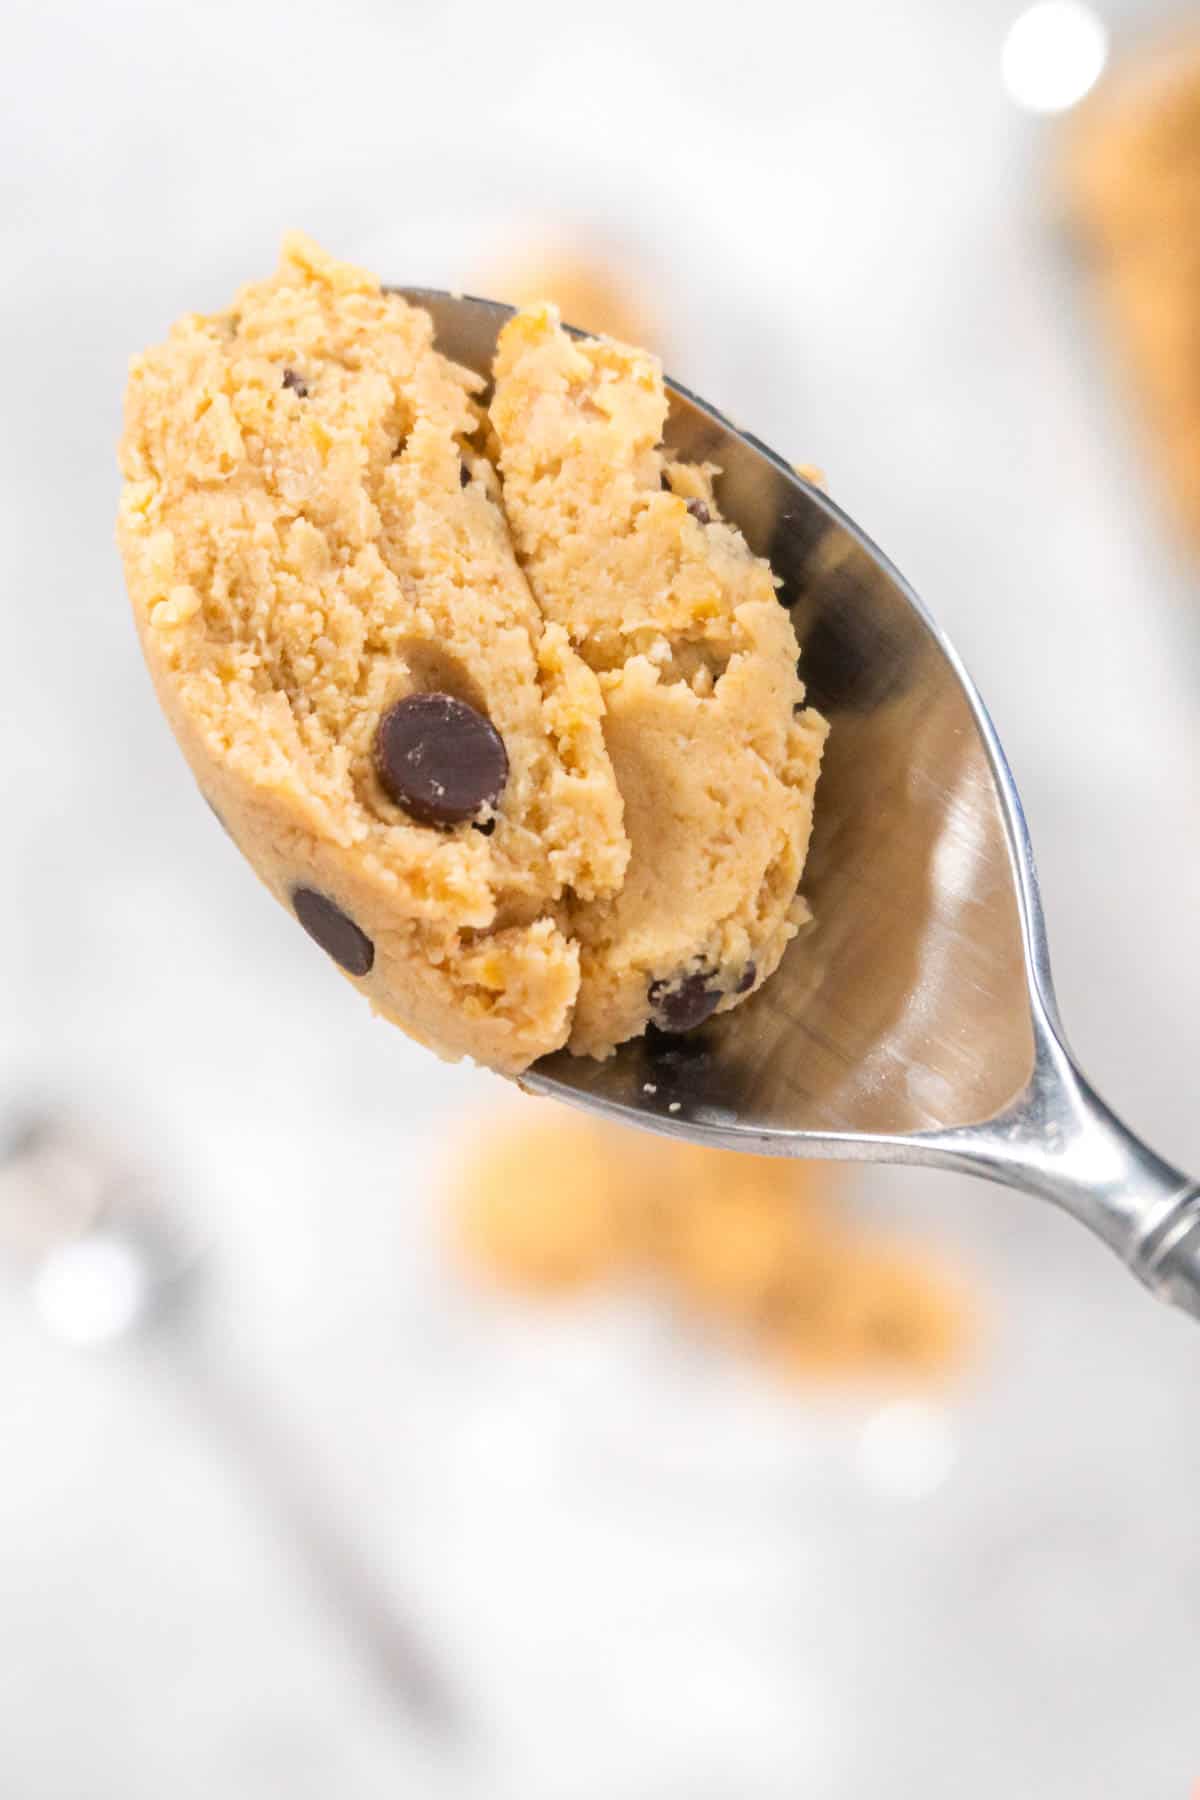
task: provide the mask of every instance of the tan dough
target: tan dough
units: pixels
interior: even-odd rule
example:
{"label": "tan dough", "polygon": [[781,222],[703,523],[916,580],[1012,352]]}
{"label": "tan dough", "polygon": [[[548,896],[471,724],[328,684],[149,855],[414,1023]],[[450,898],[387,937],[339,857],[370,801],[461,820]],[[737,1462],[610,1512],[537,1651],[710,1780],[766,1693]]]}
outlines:
{"label": "tan dough", "polygon": [[639,285],[615,255],[605,255],[587,246],[535,240],[527,243],[518,254],[481,266],[473,273],[471,290],[517,306],[552,301],[568,326],[645,345],[658,345],[662,333]]}
{"label": "tan dough", "polygon": [[1125,56],[1064,128],[1062,175],[1069,216],[1082,243],[1112,337],[1131,378],[1131,387],[1181,523],[1196,546],[1200,546],[1200,312],[1195,275],[1200,248],[1200,45],[1193,30]]}
{"label": "tan dough", "polygon": [[[139,632],[160,699],[205,794],[266,884],[293,911],[306,890],[337,911],[339,960],[376,1009],[437,1051],[514,1072],[559,1046],[603,1056],[684,992],[727,1006],[773,971],[794,928],[825,723],[800,707],[796,640],[767,568],[718,517],[708,470],[665,465],[658,444],[666,409],[660,369],[650,357],[611,342],[572,343],[545,307],[519,315],[502,334],[490,415],[478,403],[483,383],[436,352],[429,317],[297,235],[287,238],[277,275],[242,290],[228,313],[183,318],[164,345],[135,360],[128,389],[119,536]],[[507,752],[508,777],[496,804],[455,825],[422,824],[381,787],[372,750],[384,710],[413,693],[448,693],[490,719]]]}
{"label": "tan dough", "polygon": [[656,1282],[691,1317],[707,1323],[785,1376],[803,1378],[859,1376],[922,1379],[952,1374],[961,1366],[978,1324],[976,1306],[958,1274],[930,1250],[889,1242],[855,1221],[845,1205],[845,1171],[837,1165],[722,1151],[608,1125],[548,1104],[483,1124],[454,1174],[451,1199],[456,1248],[473,1273],[518,1293],[552,1296],[617,1282]]}

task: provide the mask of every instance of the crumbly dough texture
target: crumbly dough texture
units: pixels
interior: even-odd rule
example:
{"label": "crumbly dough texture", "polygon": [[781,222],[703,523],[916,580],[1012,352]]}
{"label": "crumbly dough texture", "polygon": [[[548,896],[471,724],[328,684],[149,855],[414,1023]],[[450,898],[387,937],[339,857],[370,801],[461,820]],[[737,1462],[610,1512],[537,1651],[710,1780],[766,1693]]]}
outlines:
{"label": "crumbly dough texture", "polygon": [[[795,637],[768,568],[719,517],[710,470],[668,463],[659,445],[667,407],[660,368],[650,356],[610,341],[573,342],[548,306],[521,312],[501,335],[489,408],[481,379],[438,354],[427,314],[293,234],[274,277],[242,289],[228,313],[183,318],[163,345],[134,360],[127,397],[118,534],[139,632],[159,697],[203,792],[263,880],[289,909],[299,887],[326,895],[372,941],[373,964],[354,980],[378,1011],[438,1052],[515,1072],[556,1047],[601,1056],[648,1024],[652,987],[702,975],[727,1007],[773,972],[805,908],[797,899],[826,724],[803,704]],[[486,715],[503,738],[510,769],[495,814],[448,828],[417,824],[381,787],[371,749],[382,712],[415,692],[448,692]]]}
{"label": "crumbly dough texture", "polygon": [[534,240],[525,243],[516,254],[481,263],[471,275],[471,290],[517,306],[552,301],[558,308],[565,323],[588,332],[661,349],[662,328],[637,277],[619,255],[566,240]]}

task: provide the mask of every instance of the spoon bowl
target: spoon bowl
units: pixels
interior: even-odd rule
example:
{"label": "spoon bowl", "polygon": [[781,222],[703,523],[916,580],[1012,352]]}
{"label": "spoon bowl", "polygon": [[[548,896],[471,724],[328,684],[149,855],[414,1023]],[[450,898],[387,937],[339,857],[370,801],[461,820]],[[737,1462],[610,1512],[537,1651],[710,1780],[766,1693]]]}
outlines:
{"label": "spoon bowl", "polygon": [[[776,453],[670,380],[666,444],[681,458],[718,466],[721,510],[772,565],[795,623],[809,699],[832,723],[803,890],[814,911],[776,972],[749,1001],[682,1038],[651,1031],[602,1062],[558,1052],[523,1075],[522,1085],[637,1125],[753,1152],[911,1162],[962,1169],[1046,1197],[1075,1214],[1113,1247],[1150,1288],[1200,1317],[1200,1188],[1142,1144],[1096,1096],[1071,1058],[1056,1007],[1032,852],[1017,790],[983,703],[949,641],[903,578],[861,529]],[[439,349],[486,377],[507,305],[419,288],[395,289],[432,314]]]}

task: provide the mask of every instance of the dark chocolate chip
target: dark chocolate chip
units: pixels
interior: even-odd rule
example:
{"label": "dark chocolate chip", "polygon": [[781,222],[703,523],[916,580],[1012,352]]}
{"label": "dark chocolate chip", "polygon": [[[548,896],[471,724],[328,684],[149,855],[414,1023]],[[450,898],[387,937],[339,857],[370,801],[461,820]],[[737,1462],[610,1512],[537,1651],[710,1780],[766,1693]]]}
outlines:
{"label": "dark chocolate chip", "polygon": [[465,463],[460,463],[460,486],[464,489],[469,486],[472,478],[471,473]]}
{"label": "dark chocolate chip", "polygon": [[686,506],[688,513],[702,526],[708,526],[712,521],[712,515],[707,505],[702,500],[693,498],[687,501]]}
{"label": "dark chocolate chip", "polygon": [[379,722],[374,739],[374,758],[378,777],[387,795],[421,824],[452,825],[473,819],[484,807],[497,804],[509,774],[505,744],[489,720],[469,704],[446,693],[412,694],[390,706]]}
{"label": "dark chocolate chip", "polygon": [[293,890],[291,898],[295,915],[309,936],[335,961],[352,976],[361,977],[369,973],[373,965],[375,952],[372,940],[330,899],[318,891],[303,886]]}
{"label": "dark chocolate chip", "polygon": [[472,828],[485,837],[489,837],[493,834],[498,820],[493,816],[483,821],[475,821]]}
{"label": "dark chocolate chip", "polygon": [[720,989],[710,985],[711,977],[701,970],[677,980],[656,980],[649,983],[648,998],[653,1011],[654,1024],[667,1033],[684,1033],[703,1023],[714,1012],[722,997]]}
{"label": "dark chocolate chip", "polygon": [[746,965],[738,982],[733,990],[734,994],[739,996],[747,992],[753,987],[757,977],[757,971],[756,964],[750,960]]}
{"label": "dark chocolate chip", "polygon": [[307,383],[299,373],[289,367],[283,371],[282,383],[283,389],[289,389],[295,392],[299,398],[307,397],[309,391]]}

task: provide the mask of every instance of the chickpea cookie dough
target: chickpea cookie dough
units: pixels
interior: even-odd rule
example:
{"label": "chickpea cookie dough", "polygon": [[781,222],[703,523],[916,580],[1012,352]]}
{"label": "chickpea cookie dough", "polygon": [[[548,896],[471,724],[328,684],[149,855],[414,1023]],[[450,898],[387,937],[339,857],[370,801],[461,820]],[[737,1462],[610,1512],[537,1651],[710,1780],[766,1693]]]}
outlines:
{"label": "chickpea cookie dough", "polygon": [[515,1072],[557,1047],[600,1057],[650,1024],[681,1031],[738,1002],[771,975],[807,909],[799,895],[826,723],[803,703],[795,634],[768,567],[719,514],[711,468],[674,463],[660,446],[667,405],[660,367],[650,355],[611,340],[572,341],[549,305],[524,309],[501,332],[492,386],[438,354],[429,316],[294,234],[273,278],[245,287],[225,313],[188,316],[132,366],[127,397],[118,534],[137,624],[158,696],[205,796],[268,887],[379,1011],[435,1051]]}
{"label": "chickpea cookie dough", "polygon": [[1188,33],[1129,53],[1064,127],[1061,175],[1066,203],[1116,349],[1129,374],[1131,392],[1142,415],[1177,516],[1195,548],[1200,545],[1200,301],[1194,274],[1200,250],[1200,41],[1193,27]]}
{"label": "chickpea cookie dough", "polygon": [[545,1300],[632,1283],[652,1283],[686,1318],[709,1327],[785,1379],[897,1378],[910,1382],[952,1376],[968,1362],[978,1323],[976,1306],[958,1271],[928,1248],[886,1239],[855,1218],[845,1203],[845,1171],[834,1165],[728,1152],[626,1130],[550,1105],[522,1109],[488,1123],[453,1167],[448,1193],[454,1248],[466,1270],[509,1293]]}

